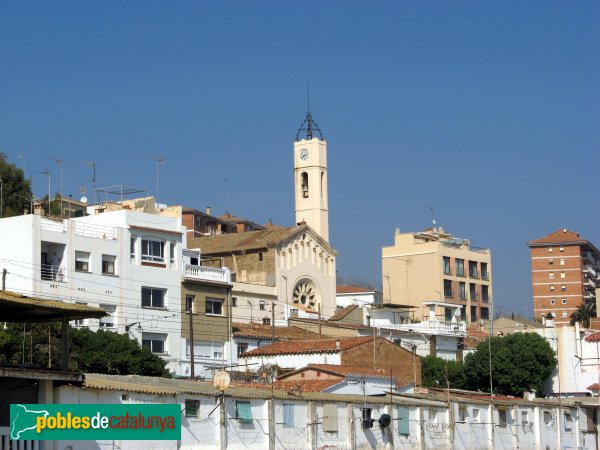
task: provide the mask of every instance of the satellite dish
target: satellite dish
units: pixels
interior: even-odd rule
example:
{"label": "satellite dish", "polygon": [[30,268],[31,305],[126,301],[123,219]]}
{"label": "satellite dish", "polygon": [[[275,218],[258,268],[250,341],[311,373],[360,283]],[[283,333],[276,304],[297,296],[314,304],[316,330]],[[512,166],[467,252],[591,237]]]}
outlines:
{"label": "satellite dish", "polygon": [[224,370],[221,370],[216,372],[213,378],[213,384],[219,391],[223,392],[229,387],[230,383],[230,377],[228,373]]}
{"label": "satellite dish", "polygon": [[80,201],[83,203],[87,203],[88,201],[88,200],[86,196],[82,196],[84,197],[81,197]]}

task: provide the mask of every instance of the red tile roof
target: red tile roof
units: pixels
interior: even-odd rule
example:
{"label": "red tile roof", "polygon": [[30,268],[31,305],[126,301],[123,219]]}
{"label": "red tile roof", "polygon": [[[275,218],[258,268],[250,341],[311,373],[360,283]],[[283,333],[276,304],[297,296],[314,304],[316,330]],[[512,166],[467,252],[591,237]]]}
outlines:
{"label": "red tile roof", "polygon": [[578,234],[565,228],[561,228],[550,234],[546,236],[528,242],[528,245],[552,244],[569,243],[576,244],[587,243],[587,241]]}
{"label": "red tile roof", "polygon": [[361,287],[345,285],[341,285],[336,287],[336,293],[340,294],[355,293],[367,293],[374,292],[374,289],[372,289]]}
{"label": "red tile roof", "polygon": [[304,380],[300,381],[296,380],[292,381],[275,381],[274,386],[276,389],[290,391],[290,390],[300,392],[320,392],[341,382],[343,380],[337,379],[330,379],[328,380]]}
{"label": "red tile roof", "polygon": [[279,342],[266,346],[255,349],[242,355],[243,357],[250,356],[266,356],[271,355],[294,354],[334,353],[373,341],[373,337],[366,336],[364,337],[355,337],[335,339],[330,339],[287,342]]}
{"label": "red tile roof", "polygon": [[[273,334],[273,328],[271,325],[239,323],[232,323],[233,336],[240,337],[264,339],[271,339]],[[274,327],[276,340],[305,340],[318,339],[319,337],[318,333],[312,332],[299,327],[292,326],[288,327]]]}
{"label": "red tile roof", "polygon": [[314,370],[326,372],[334,375],[338,375],[343,377],[351,375],[378,377],[383,377],[388,378],[383,369],[375,369],[346,365],[322,364],[310,364],[307,366],[285,374],[279,380],[284,380],[291,375],[303,372],[309,370]]}
{"label": "red tile roof", "polygon": [[598,383],[594,383],[586,388],[587,390],[594,391],[599,391],[600,389],[600,384]]}
{"label": "red tile roof", "polygon": [[357,309],[359,307],[356,305],[350,305],[338,311],[332,316],[327,320],[332,321],[336,321],[341,319],[345,317],[353,311]]}

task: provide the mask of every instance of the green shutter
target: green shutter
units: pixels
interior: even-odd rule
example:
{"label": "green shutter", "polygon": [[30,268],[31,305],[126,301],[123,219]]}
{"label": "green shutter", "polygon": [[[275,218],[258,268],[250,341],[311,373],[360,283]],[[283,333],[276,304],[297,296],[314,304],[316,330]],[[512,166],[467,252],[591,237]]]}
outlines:
{"label": "green shutter", "polygon": [[410,436],[409,415],[409,408],[404,406],[398,406],[397,411],[398,415],[397,419],[398,427],[398,431],[399,435],[404,436]]}
{"label": "green shutter", "polygon": [[237,418],[240,423],[252,423],[253,421],[250,401],[236,401],[236,408]]}

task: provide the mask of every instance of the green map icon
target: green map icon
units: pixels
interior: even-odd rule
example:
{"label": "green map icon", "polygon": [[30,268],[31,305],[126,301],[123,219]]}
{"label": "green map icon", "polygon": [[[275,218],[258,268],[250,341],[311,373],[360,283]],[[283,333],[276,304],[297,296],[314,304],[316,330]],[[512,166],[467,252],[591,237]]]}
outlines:
{"label": "green map icon", "polygon": [[13,440],[18,440],[23,432],[37,428],[37,417],[41,416],[46,417],[50,414],[45,410],[33,410],[27,409],[24,405],[18,404],[17,405],[13,405],[16,411],[11,414],[14,418],[11,423],[10,430],[10,438]]}

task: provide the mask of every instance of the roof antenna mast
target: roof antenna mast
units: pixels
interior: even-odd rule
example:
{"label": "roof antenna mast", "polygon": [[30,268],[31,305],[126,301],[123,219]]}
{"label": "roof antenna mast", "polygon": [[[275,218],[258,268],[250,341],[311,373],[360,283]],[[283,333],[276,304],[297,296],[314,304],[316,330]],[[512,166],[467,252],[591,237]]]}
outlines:
{"label": "roof antenna mast", "polygon": [[436,227],[435,210],[436,209],[432,206],[429,206],[430,212],[431,210],[432,219],[432,223],[434,228]]}

